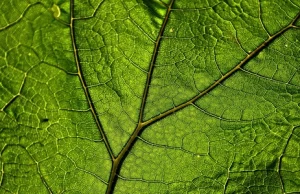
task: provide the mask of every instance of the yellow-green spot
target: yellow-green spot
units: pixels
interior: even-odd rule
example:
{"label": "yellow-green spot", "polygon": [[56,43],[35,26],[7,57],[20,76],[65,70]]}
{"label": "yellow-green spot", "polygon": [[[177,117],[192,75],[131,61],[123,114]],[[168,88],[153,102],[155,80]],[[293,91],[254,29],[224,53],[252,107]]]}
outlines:
{"label": "yellow-green spot", "polygon": [[265,52],[260,52],[262,53],[259,53],[257,57],[259,58],[257,59],[264,59],[266,55]]}
{"label": "yellow-green spot", "polygon": [[51,9],[52,13],[53,11],[53,15],[55,18],[59,18],[61,14],[61,12],[59,6],[55,4],[54,3]]}

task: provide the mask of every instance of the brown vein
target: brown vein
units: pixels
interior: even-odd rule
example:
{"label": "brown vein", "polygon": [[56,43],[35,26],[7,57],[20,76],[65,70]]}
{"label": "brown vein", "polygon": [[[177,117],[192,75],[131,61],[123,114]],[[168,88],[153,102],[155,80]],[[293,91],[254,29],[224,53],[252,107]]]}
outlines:
{"label": "brown vein", "polygon": [[151,80],[154,68],[154,65],[156,61],[158,54],[158,52],[162,38],[162,36],[169,18],[174,1],[175,0],[172,0],[168,6],[168,8],[162,25],[156,40],[155,45],[150,63],[150,64],[147,76],[146,83],[143,94],[140,111],[139,114],[139,121],[137,126],[133,133],[119,154],[114,160],[113,158],[113,165],[110,176],[108,187],[106,193],[106,194],[110,194],[112,193],[116,183],[120,169],[124,160],[135,143],[139,134],[140,134],[143,128],[142,121],[143,117],[143,113],[145,108],[146,101],[149,90]]}
{"label": "brown vein", "polygon": [[75,20],[74,15],[74,0],[70,0],[70,31],[71,35],[72,43],[74,54],[75,62],[77,67],[78,73],[77,73],[80,80],[82,86],[84,90],[84,93],[88,102],[93,117],[96,123],[98,129],[103,139],[103,141],[110,156],[113,161],[115,158],[113,154],[112,150],[109,144],[106,134],[105,134],[101,124],[100,120],[97,115],[95,107],[92,101],[92,99],[89,91],[87,85],[83,76],[83,72],[80,63],[79,56],[77,51],[78,51],[76,44],[75,38],[74,21]]}

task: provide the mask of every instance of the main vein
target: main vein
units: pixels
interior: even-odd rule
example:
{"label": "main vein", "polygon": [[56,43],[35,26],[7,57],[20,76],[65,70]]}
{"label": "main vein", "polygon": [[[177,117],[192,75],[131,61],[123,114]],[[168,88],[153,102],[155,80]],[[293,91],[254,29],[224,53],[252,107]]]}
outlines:
{"label": "main vein", "polygon": [[165,28],[170,16],[171,10],[175,0],[171,0],[171,1],[168,6],[165,17],[156,40],[155,43],[154,49],[152,55],[146,81],[140,108],[138,125],[137,126],[129,139],[119,154],[114,160],[113,158],[113,165],[110,176],[108,187],[106,193],[107,194],[111,194],[113,191],[118,177],[118,173],[122,164],[123,161],[135,143],[138,136],[141,132],[144,127],[143,122],[143,116],[146,103],[147,96],[149,91],[150,84],[154,68],[162,38]]}
{"label": "main vein", "polygon": [[72,43],[74,54],[75,62],[77,67],[78,73],[77,73],[84,91],[86,98],[94,119],[96,123],[98,129],[102,137],[104,143],[108,152],[109,152],[110,157],[113,161],[115,158],[115,157],[108,141],[106,134],[105,134],[103,129],[99,118],[97,115],[95,107],[92,101],[92,99],[85,80],[83,76],[83,73],[82,68],[80,64],[79,56],[77,50],[78,50],[76,44],[75,38],[74,21],[74,0],[70,0],[70,31],[71,35]]}

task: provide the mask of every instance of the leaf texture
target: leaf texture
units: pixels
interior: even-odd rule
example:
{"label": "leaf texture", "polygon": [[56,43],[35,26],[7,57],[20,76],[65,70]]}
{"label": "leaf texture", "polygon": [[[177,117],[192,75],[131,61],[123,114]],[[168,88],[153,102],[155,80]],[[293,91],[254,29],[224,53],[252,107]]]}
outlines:
{"label": "leaf texture", "polygon": [[300,57],[300,2],[295,0],[144,0],[55,0],[27,1],[2,0],[0,6],[0,193],[104,193],[108,194],[141,193],[181,193],[300,193]]}

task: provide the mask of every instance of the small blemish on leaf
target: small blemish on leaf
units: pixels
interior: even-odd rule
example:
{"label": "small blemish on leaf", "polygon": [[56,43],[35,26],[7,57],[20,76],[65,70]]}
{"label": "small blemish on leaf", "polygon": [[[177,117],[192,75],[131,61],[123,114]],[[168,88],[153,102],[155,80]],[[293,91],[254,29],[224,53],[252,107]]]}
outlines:
{"label": "small blemish on leaf", "polygon": [[263,52],[262,52],[258,54],[257,57],[257,58],[261,60],[265,58],[266,54]]}
{"label": "small blemish on leaf", "polygon": [[55,4],[54,3],[51,9],[52,13],[53,11],[53,15],[55,18],[59,18],[61,14],[61,12],[59,6]]}
{"label": "small blemish on leaf", "polygon": [[174,29],[173,28],[170,28],[169,32],[172,32],[170,33],[174,32]]}
{"label": "small blemish on leaf", "polygon": [[48,118],[45,118],[41,119],[41,122],[48,122],[50,120]]}

